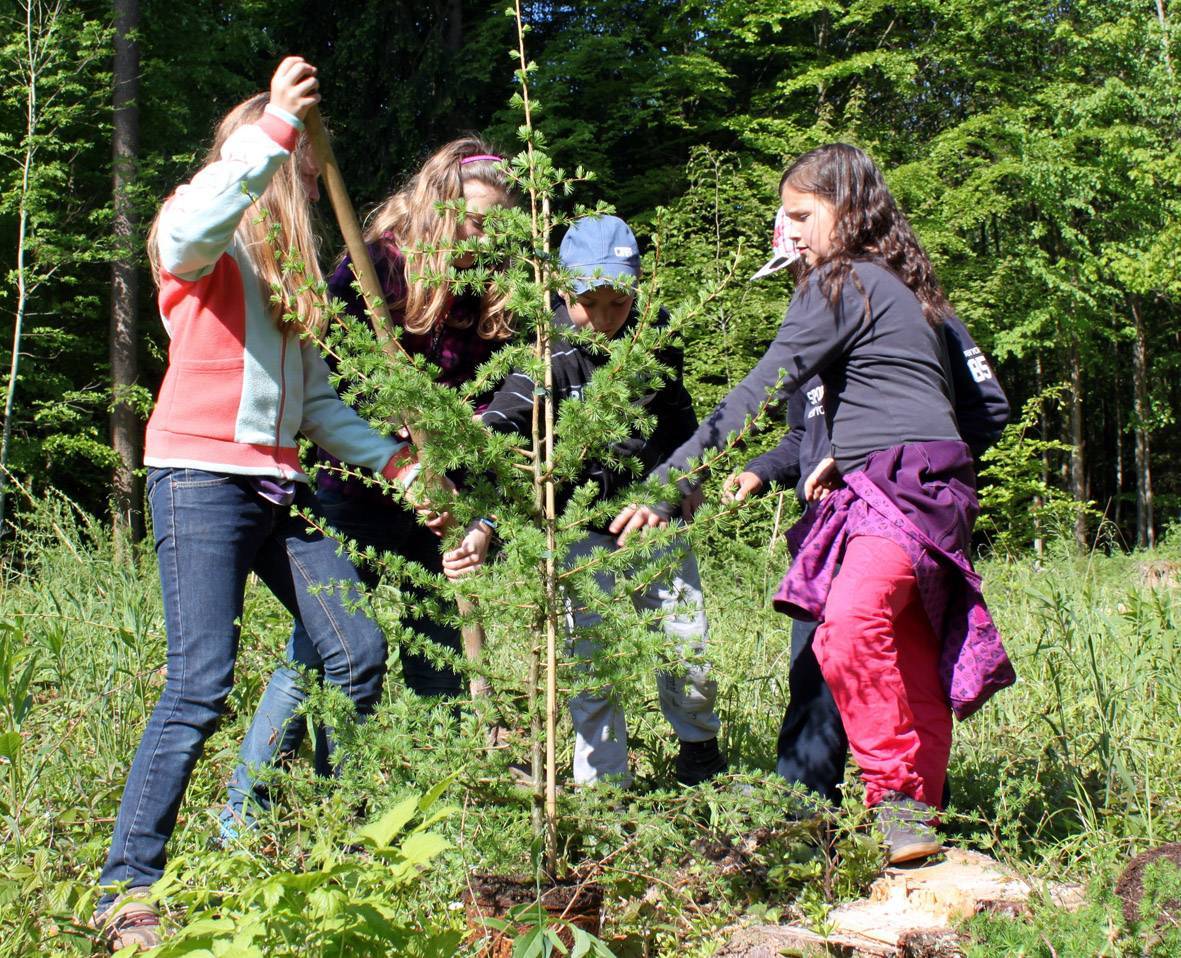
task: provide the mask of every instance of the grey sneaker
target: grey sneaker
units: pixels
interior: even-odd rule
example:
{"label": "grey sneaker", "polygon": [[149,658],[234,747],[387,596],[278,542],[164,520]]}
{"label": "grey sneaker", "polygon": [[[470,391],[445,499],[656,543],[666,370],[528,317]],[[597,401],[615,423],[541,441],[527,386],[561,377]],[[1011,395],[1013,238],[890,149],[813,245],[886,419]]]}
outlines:
{"label": "grey sneaker", "polygon": [[162,944],[160,912],[152,900],[149,888],[132,888],[120,896],[106,909],[91,919],[91,924],[98,932],[100,941],[113,953],[134,944],[144,951]]}
{"label": "grey sneaker", "polygon": [[888,864],[893,865],[925,858],[938,853],[943,849],[938,833],[931,823],[937,813],[935,808],[899,792],[890,792],[874,809],[876,824],[884,839],[888,856]]}

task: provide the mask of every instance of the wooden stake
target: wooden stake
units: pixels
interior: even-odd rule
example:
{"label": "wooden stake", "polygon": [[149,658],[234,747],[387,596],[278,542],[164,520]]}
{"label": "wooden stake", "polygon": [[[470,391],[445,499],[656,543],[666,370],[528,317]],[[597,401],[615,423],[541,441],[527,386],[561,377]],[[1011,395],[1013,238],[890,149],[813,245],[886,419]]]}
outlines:
{"label": "wooden stake", "polygon": [[[305,129],[321,172],[321,177],[341,231],[369,313],[374,321],[374,331],[386,355],[396,362],[408,361],[410,357],[394,334],[392,319],[383,299],[381,285],[366,246],[362,230],[349,196],[330,142],[327,137],[318,108],[313,106],[305,117]],[[459,612],[466,621],[461,630],[465,657],[474,664],[480,659],[485,637],[482,626],[469,620],[474,612],[474,604],[462,597],[457,597]],[[484,697],[490,692],[490,685],[485,677],[474,674],[469,681],[472,698]],[[424,447],[424,436],[415,426],[405,423],[414,445],[420,448]],[[433,478],[424,473],[422,477],[430,486]]]}

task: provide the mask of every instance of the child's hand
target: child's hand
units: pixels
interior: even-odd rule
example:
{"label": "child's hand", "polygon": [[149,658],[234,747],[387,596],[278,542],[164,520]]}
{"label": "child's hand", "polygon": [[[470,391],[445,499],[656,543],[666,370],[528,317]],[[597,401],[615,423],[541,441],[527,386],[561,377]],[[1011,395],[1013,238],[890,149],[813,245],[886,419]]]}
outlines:
{"label": "child's hand", "polygon": [[423,524],[438,538],[442,538],[450,528],[454,520],[452,514],[446,511],[437,513],[428,511],[428,517]]}
{"label": "child's hand", "polygon": [[[407,501],[418,514],[426,517],[424,524],[433,534],[440,538],[446,533],[453,520],[452,515],[445,509],[438,511],[424,490],[422,480],[418,480],[406,492]],[[438,478],[434,481],[442,488],[444,494],[453,497],[458,493],[454,484],[446,475]]]}
{"label": "child's hand", "polygon": [[744,471],[737,474],[733,474],[726,479],[723,485],[722,496],[723,503],[742,502],[752,495],[760,491],[764,483],[761,477],[750,471]]}
{"label": "child's hand", "polygon": [[817,502],[822,501],[833,491],[840,487],[842,481],[834,459],[830,456],[822,460],[808,477],[805,483],[804,491],[805,499],[809,502]]}
{"label": "child's hand", "polygon": [[622,510],[609,526],[609,531],[613,534],[618,534],[617,545],[623,546],[630,535],[637,530],[668,526],[669,518],[650,506],[633,504]]}
{"label": "child's hand", "polygon": [[320,101],[316,68],[299,56],[289,56],[280,63],[272,78],[270,86],[270,103],[302,120],[311,108]]}
{"label": "child's hand", "polygon": [[492,531],[482,522],[476,521],[469,529],[463,540],[457,548],[444,553],[442,557],[442,567],[444,575],[448,580],[453,581],[473,572],[481,566],[485,560],[488,548],[492,538]]}

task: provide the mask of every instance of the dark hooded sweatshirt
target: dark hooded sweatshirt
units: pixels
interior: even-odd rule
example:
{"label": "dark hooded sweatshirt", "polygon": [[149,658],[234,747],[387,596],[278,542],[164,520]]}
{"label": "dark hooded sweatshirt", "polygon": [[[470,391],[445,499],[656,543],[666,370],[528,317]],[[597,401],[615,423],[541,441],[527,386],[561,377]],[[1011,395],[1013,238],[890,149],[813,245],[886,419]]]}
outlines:
{"label": "dark hooded sweatshirt", "polygon": [[[698,422],[683,380],[683,352],[678,346],[668,346],[659,351],[656,358],[667,370],[664,381],[634,401],[656,420],[648,436],[636,433],[614,445],[611,450],[618,459],[637,459],[641,467],[640,475],[599,461],[588,462],[578,482],[570,484],[559,491],[559,509],[569,501],[575,487],[589,480],[598,484],[598,499],[607,499],[648,473],[693,434]],[[554,323],[557,333],[552,349],[553,391],[556,407],[568,400],[581,400],[584,388],[594,374],[608,359],[606,353],[569,342],[562,333],[575,327],[564,304],[554,309]],[[531,428],[535,382],[524,373],[515,370],[503,383],[481,414],[484,423],[495,430],[527,434]],[[616,339],[629,335],[637,320],[635,307],[616,335]],[[655,323],[666,326],[670,317],[661,309]]]}

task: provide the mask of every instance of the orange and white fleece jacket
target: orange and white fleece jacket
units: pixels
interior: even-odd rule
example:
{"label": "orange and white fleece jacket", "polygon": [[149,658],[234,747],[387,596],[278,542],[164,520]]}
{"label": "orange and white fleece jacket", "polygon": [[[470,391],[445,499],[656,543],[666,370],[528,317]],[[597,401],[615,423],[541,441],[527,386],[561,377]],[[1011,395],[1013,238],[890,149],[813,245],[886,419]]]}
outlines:
{"label": "orange and white fleece jacket", "polygon": [[237,129],[227,140],[218,160],[207,166],[165,202],[158,230],[160,273],[159,309],[170,339],[168,367],[146,432],[145,465],[160,467],[192,467],[218,472],[308,481],[299,464],[296,436],[301,433],[342,461],[363,466],[408,486],[419,470],[409,444],[378,433],[341,400],[328,380],[328,368],[313,342],[301,340],[297,330],[276,321],[269,306],[269,293],[237,228],[297,144],[303,123],[284,111],[269,105],[260,122]]}

